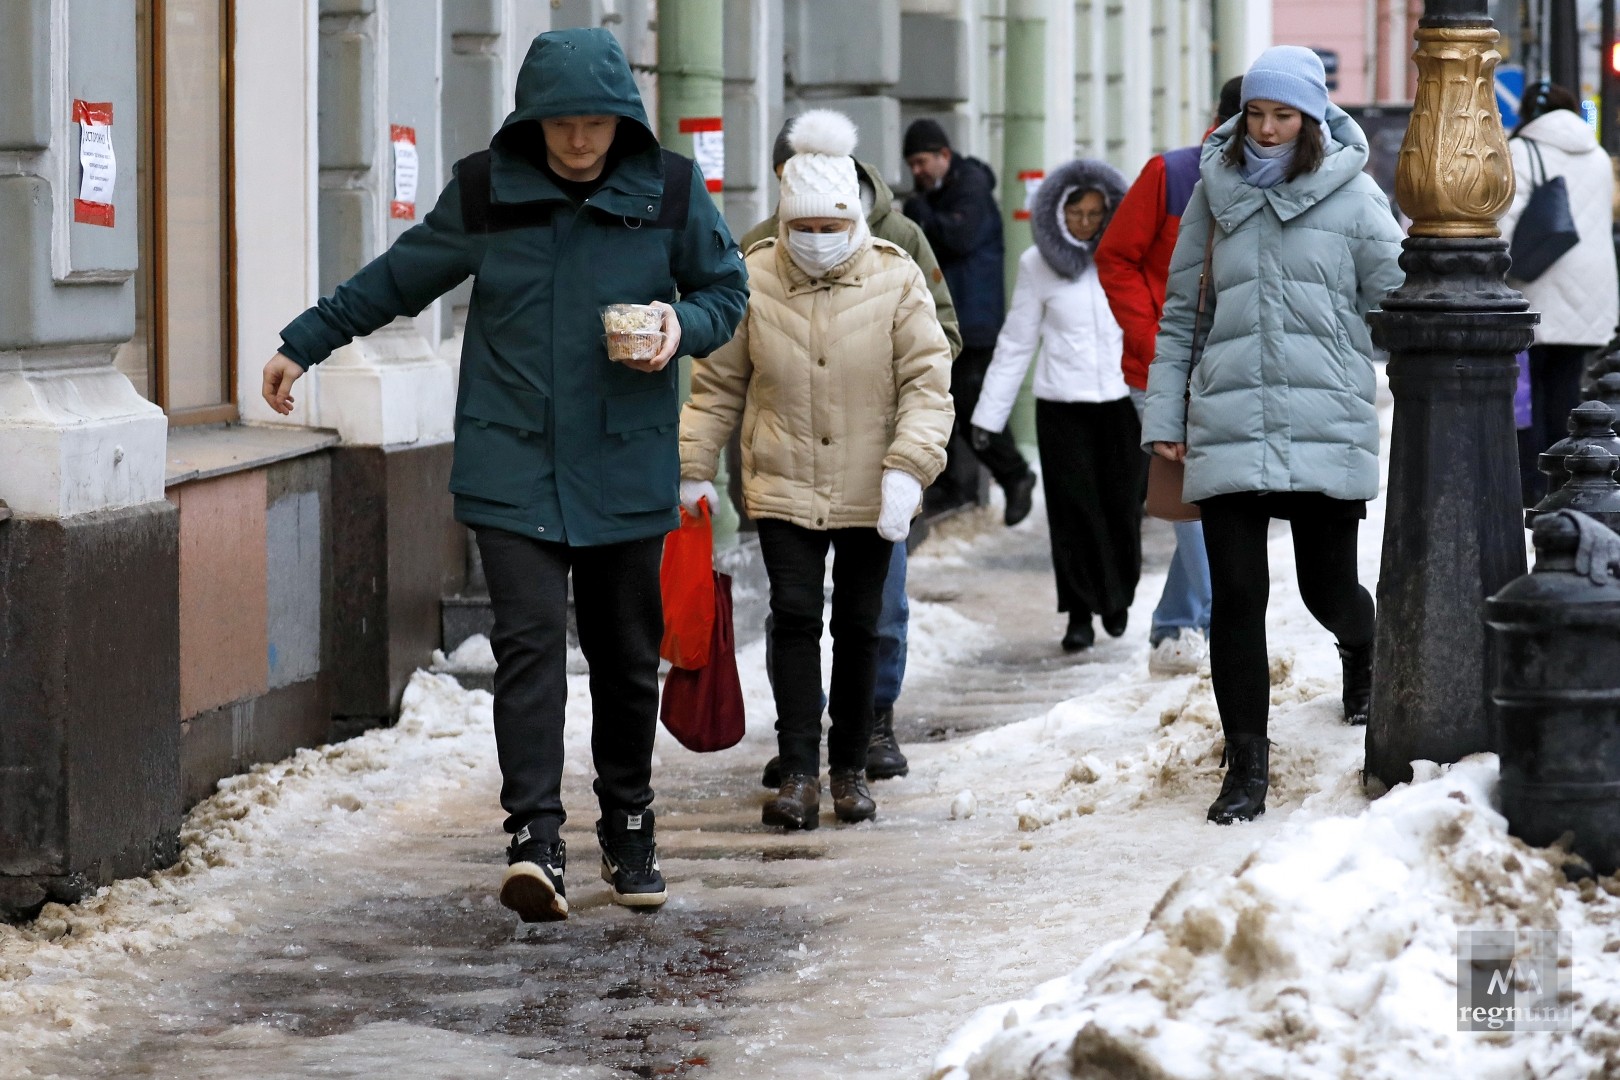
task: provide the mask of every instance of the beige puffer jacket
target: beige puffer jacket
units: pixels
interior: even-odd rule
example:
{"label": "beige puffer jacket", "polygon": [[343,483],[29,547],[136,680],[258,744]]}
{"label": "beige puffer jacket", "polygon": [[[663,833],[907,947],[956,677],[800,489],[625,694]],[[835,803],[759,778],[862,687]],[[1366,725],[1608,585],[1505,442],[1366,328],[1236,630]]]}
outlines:
{"label": "beige puffer jacket", "polygon": [[821,279],[811,279],[788,257],[780,235],[753,245],[747,254],[751,296],[747,313],[732,340],[707,358],[693,361],[691,396],[681,414],[680,451],[682,479],[713,480],[718,457],[740,417],[744,505],[749,517],[779,519],[812,529],[876,527],[881,507],[881,476],[885,469],[899,469],[928,486],[943,468],[954,411],[949,393],[950,351],[921,270],[903,250],[885,241],[868,239],[854,255]]}

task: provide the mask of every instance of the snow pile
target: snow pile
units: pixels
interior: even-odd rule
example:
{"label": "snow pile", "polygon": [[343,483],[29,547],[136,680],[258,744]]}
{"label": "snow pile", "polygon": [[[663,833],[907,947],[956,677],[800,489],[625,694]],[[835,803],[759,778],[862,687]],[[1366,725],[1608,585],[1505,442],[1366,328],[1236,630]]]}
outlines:
{"label": "snow pile", "polygon": [[[912,599],[909,604],[906,657],[907,677],[923,677],[941,674],[978,653],[986,642],[987,627],[963,615],[947,604]],[[829,632],[823,644],[823,652],[830,657],[831,639]]]}
{"label": "snow pile", "polygon": [[432,651],[430,671],[437,673],[446,672],[493,674],[496,669],[496,662],[490,641],[486,635],[475,634],[465,640],[448,655],[438,648]]}
{"label": "snow pile", "polygon": [[75,905],[47,904],[33,923],[0,926],[0,1016],[8,1025],[6,1044],[38,1046],[99,1029],[93,1018],[97,975],[127,958],[178,945],[201,935],[238,928],[236,905],[242,895],[253,895],[266,866],[298,866],[309,849],[350,850],[389,828],[388,811],[406,797],[415,800],[486,781],[493,766],[491,696],[462,689],[452,678],[418,671],[405,691],[399,723],[338,744],[302,750],[288,758],[220,781],[218,793],[194,807],[181,827],[181,854],[173,866],[145,877],[120,880]]}
{"label": "snow pile", "polygon": [[[1620,1073],[1620,973],[1607,950],[1620,916],[1620,878],[1567,884],[1560,852],[1533,849],[1507,835],[1505,820],[1493,808],[1497,771],[1494,755],[1480,755],[1415,784],[1399,787],[1358,816],[1302,814],[1227,875],[1205,868],[1186,873],[1159,901],[1142,932],[1107,946],[1073,974],[1044,985],[1029,999],[982,1009],[937,1057],[932,1080],[1011,1080],[1015,1078],[1124,1077],[1183,1080],[1223,1077],[1330,1078],[1593,1076]],[[1574,1032],[1550,1033],[1458,1033],[1456,979],[1459,929],[1567,929],[1573,938]]]}

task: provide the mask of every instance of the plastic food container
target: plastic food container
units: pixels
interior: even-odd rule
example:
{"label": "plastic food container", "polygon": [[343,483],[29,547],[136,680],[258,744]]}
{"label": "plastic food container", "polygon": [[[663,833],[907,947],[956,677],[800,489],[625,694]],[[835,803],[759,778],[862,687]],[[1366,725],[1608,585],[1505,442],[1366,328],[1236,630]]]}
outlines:
{"label": "plastic food container", "polygon": [[603,339],[609,358],[614,361],[635,360],[652,360],[663,346],[664,338],[663,332],[658,330],[633,330],[613,332],[604,335]]}
{"label": "plastic food container", "polygon": [[626,304],[605,305],[600,312],[605,332],[610,335],[640,332],[660,332],[663,326],[663,313],[661,309],[648,305]]}

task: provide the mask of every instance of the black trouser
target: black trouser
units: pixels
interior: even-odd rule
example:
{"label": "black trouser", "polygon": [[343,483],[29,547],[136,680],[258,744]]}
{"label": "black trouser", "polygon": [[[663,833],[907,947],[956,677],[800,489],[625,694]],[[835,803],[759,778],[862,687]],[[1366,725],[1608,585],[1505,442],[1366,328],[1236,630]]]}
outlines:
{"label": "black trouser", "polygon": [[833,667],[827,706],[831,721],[828,737],[828,765],[835,770],[864,768],[873,717],[873,700],[878,644],[877,628],[892,545],[871,528],[813,530],[779,520],[758,519],[759,542],[770,585],[771,638],[781,775],[819,775],[822,697],[820,644],[823,624],[823,586],[828,548],[834,551],[832,611]]}
{"label": "black trouser", "polygon": [[497,663],[494,687],[494,728],[503,782],[501,798],[508,833],[532,822],[539,837],[552,842],[566,817],[561,798],[567,687],[566,656],[567,585],[572,571],[578,641],[589,666],[592,707],[592,753],[597,776],[594,788],[602,809],[638,812],[651,804],[650,772],[658,709],[658,659],[663,627],[659,576],[663,536],[603,546],[578,547],[537,540],[493,527],[475,528],[495,618],[492,644]]}
{"label": "black trouser", "polygon": [[952,435],[947,449],[947,468],[934,485],[935,495],[929,501],[946,507],[972,501],[977,495],[977,469],[973,461],[981,461],[990,471],[996,482],[1004,488],[1023,479],[1030,470],[1008,429],[992,435],[988,446],[982,451],[973,451],[968,435],[972,415],[981,393],[984,380],[994,352],[993,347],[965,347],[952,364],[951,390],[955,411]]}
{"label": "black trouser", "polygon": [[1539,455],[1567,435],[1569,414],[1580,402],[1581,381],[1585,365],[1594,350],[1592,346],[1572,345],[1535,345],[1530,350],[1531,426],[1519,432],[1519,454],[1522,492],[1525,506],[1532,506],[1547,494],[1547,479],[1537,468]]}
{"label": "black trouser", "polygon": [[[1219,497],[1200,503],[1212,584],[1210,654],[1213,688],[1226,737],[1266,734],[1270,692],[1265,620],[1269,594],[1267,535],[1270,519],[1264,496],[1249,494]],[[1347,648],[1370,644],[1374,633],[1374,602],[1358,581],[1356,555],[1359,520],[1347,515],[1296,514],[1291,523],[1300,593],[1310,613]]]}
{"label": "black trouser", "polygon": [[1059,610],[1083,619],[1095,614],[1108,615],[1127,610],[1133,601],[1141,565],[1142,476],[1147,462],[1140,449],[1140,422],[1129,397],[1102,403],[1036,401],[1036,426]]}

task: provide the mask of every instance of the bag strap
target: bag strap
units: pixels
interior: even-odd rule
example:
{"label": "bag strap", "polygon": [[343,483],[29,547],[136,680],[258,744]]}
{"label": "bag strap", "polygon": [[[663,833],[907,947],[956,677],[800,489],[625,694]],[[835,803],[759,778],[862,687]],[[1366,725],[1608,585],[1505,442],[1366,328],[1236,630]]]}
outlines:
{"label": "bag strap", "polygon": [[1193,328],[1193,347],[1189,372],[1201,357],[1202,350],[1198,347],[1201,325],[1207,312],[1215,237],[1217,227],[1213,219],[1211,219],[1199,281],[1198,297]]}
{"label": "bag strap", "polygon": [[[1518,137],[1527,145],[1535,166],[1532,170],[1532,187],[1544,186],[1547,181],[1545,166],[1537,140],[1522,136]],[[1540,172],[1540,180],[1536,180],[1536,171]]]}

